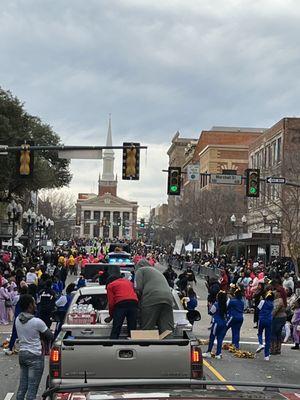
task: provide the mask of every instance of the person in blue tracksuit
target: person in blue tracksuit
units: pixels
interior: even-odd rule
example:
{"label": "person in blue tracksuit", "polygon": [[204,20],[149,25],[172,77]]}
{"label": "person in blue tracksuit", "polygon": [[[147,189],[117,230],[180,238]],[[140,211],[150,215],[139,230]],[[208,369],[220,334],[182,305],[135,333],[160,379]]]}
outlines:
{"label": "person in blue tracksuit", "polygon": [[[270,291],[265,295],[265,299],[260,302],[258,306],[259,315],[258,330],[258,337],[259,345],[255,353],[261,352],[264,348],[264,356],[266,361],[269,361],[270,357],[271,334],[272,318],[272,314],[274,306],[274,295],[272,291]],[[263,331],[265,334],[265,345],[263,345]]]}
{"label": "person in blue tracksuit", "polygon": [[211,331],[209,339],[209,343],[207,352],[203,354],[203,358],[211,358],[211,353],[214,343],[215,338],[217,338],[217,349],[215,359],[222,359],[222,346],[224,338],[226,333],[227,327],[226,323],[228,322],[226,317],[227,313],[227,294],[223,291],[219,291],[216,301],[211,307],[209,312],[212,316],[212,322]]}
{"label": "person in blue tracksuit", "polygon": [[237,288],[234,292],[234,297],[228,301],[227,306],[227,316],[228,314],[227,331],[231,328],[232,334],[232,343],[236,349],[239,349],[240,333],[244,318],[243,316],[244,310],[244,303],[242,297],[242,292],[240,288]]}

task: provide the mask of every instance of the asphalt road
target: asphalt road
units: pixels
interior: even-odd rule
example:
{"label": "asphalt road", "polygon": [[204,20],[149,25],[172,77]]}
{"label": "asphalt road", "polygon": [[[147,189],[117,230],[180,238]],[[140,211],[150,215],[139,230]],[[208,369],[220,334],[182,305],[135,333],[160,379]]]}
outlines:
{"label": "asphalt road", "polygon": [[[240,381],[286,383],[300,383],[300,351],[294,351],[290,349],[292,343],[282,346],[282,354],[279,356],[271,356],[270,362],[264,361],[263,355],[259,354],[256,359],[239,359],[227,351],[223,351],[223,360],[208,359],[204,361],[204,369],[207,380],[228,380]],[[15,394],[17,390],[19,378],[18,355],[7,356],[0,350],[0,400],[8,400],[15,399]],[[206,289],[203,280],[199,279],[195,288],[199,299],[199,310],[202,316],[201,321],[196,323],[194,329],[197,336],[202,340],[207,340],[209,334],[208,327],[210,323],[210,318],[207,314],[206,305]],[[253,329],[252,315],[246,313],[241,336],[241,349],[254,352],[257,347],[257,330]],[[0,334],[1,342],[10,335],[11,326],[0,326]],[[38,393],[41,394],[45,388],[46,377],[48,373],[48,361],[46,358],[45,365],[46,365],[42,382]],[[202,345],[203,352],[207,350],[207,345]],[[159,266],[160,271],[164,269],[164,266]],[[230,341],[230,334],[226,339]],[[72,282],[73,278],[68,280]]]}

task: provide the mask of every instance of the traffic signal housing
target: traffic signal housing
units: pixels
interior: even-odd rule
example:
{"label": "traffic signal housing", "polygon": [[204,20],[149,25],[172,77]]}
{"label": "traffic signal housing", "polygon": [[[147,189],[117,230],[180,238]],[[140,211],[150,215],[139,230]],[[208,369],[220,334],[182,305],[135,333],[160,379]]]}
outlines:
{"label": "traffic signal housing", "polygon": [[21,150],[17,152],[17,172],[19,176],[24,177],[28,177],[32,175],[33,174],[34,158],[33,152],[30,149],[30,144],[24,143],[26,144],[21,144]]}
{"label": "traffic signal housing", "polygon": [[179,167],[169,167],[168,172],[168,186],[167,191],[168,195],[180,195],[181,185],[181,168]]}
{"label": "traffic signal housing", "polygon": [[145,227],[145,219],[143,218],[141,218],[140,223],[140,227],[143,228]]}
{"label": "traffic signal housing", "polygon": [[246,196],[251,198],[255,198],[259,197],[260,193],[260,169],[247,169],[246,172]]}
{"label": "traffic signal housing", "polygon": [[140,164],[140,143],[123,143],[124,148],[123,149],[123,154],[122,175],[122,179],[125,180],[139,180]]}

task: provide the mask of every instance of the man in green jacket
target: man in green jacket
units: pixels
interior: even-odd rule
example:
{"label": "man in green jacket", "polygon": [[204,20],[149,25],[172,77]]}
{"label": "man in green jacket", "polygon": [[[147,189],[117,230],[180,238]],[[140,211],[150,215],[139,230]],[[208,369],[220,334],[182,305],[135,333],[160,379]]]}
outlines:
{"label": "man in green jacket", "polygon": [[135,288],[140,299],[141,317],[141,330],[153,330],[158,328],[160,334],[167,330],[174,331],[173,304],[173,297],[170,288],[166,279],[162,273],[154,267],[150,266],[146,259],[142,259],[135,267]]}

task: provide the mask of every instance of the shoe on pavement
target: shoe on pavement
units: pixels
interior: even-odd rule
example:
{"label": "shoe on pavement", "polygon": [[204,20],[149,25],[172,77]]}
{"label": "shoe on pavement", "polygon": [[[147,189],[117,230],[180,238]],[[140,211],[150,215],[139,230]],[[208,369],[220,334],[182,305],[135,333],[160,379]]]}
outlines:
{"label": "shoe on pavement", "polygon": [[9,355],[13,355],[13,351],[12,351],[8,348],[4,349],[3,350],[3,351],[6,355],[11,356]]}
{"label": "shoe on pavement", "polygon": [[270,356],[268,356],[264,357],[265,362],[266,361],[269,361],[270,360]]}
{"label": "shoe on pavement", "polygon": [[296,344],[292,347],[290,348],[293,350],[299,350],[300,349],[299,346],[300,348],[299,344]]}
{"label": "shoe on pavement", "polygon": [[265,347],[264,345],[259,345],[256,351],[256,353],[260,353]]}
{"label": "shoe on pavement", "polygon": [[215,358],[216,359],[222,359],[222,354],[218,354],[220,355],[216,355]]}
{"label": "shoe on pavement", "polygon": [[202,356],[204,358],[212,358],[212,356],[210,352],[205,352],[207,353],[203,353]]}

